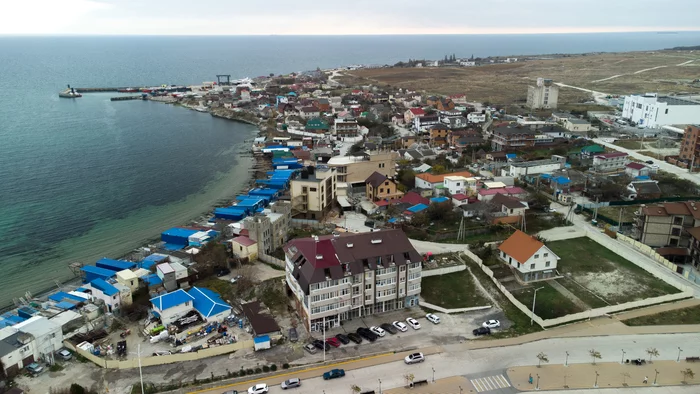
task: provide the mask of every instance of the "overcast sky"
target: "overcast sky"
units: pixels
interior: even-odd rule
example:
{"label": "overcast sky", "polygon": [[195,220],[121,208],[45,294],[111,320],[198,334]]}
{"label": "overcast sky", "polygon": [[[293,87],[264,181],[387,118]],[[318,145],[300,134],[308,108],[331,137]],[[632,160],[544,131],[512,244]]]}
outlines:
{"label": "overcast sky", "polygon": [[0,25],[0,34],[160,35],[296,35],[409,34],[479,34],[662,31],[700,30],[697,19],[700,14],[700,0],[448,0],[435,1],[419,0],[159,0],[0,0],[0,15],[4,16]]}

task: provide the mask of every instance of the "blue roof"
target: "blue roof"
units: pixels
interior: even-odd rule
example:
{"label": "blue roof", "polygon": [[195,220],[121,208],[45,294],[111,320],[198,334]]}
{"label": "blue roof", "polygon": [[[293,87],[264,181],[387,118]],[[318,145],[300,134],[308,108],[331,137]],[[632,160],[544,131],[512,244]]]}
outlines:
{"label": "blue roof", "polygon": [[263,336],[258,336],[254,338],[254,343],[263,343],[271,341],[269,335],[261,335]]}
{"label": "blue roof", "polygon": [[507,159],[512,159],[517,157],[517,154],[513,153],[507,153],[506,156]]}
{"label": "blue roof", "polygon": [[115,271],[110,270],[89,265],[81,267],[81,271],[82,271],[88,274],[92,274],[94,276],[106,278],[109,278],[115,275]]}
{"label": "blue roof", "polygon": [[415,213],[419,212],[428,208],[428,206],[424,204],[418,204],[406,209],[410,212]]}
{"label": "blue roof", "polygon": [[60,309],[68,310],[73,309],[78,305],[76,304],[71,302],[65,301],[58,303],[55,306]]}
{"label": "blue roof", "polygon": [[96,279],[92,281],[91,280],[90,284],[92,287],[103,292],[106,296],[111,296],[115,295],[119,293],[119,290],[115,287],[102,279]]}
{"label": "blue roof", "polygon": [[65,300],[70,300],[79,302],[83,302],[86,300],[82,298],[71,294],[60,291],[56,293],[49,296],[48,298],[53,301],[59,303]]}
{"label": "blue roof", "polygon": [[540,174],[540,178],[545,179],[550,179],[552,177],[551,174]]}
{"label": "blue roof", "polygon": [[197,230],[188,229],[175,227],[162,232],[162,235],[168,235],[182,237],[189,237],[199,231]]}
{"label": "blue roof", "polygon": [[171,251],[183,249],[186,246],[182,244],[169,243],[165,243],[162,247],[166,250],[170,250]]}
{"label": "blue roof", "polygon": [[648,176],[638,176],[633,179],[637,180],[648,180],[652,179]]}
{"label": "blue roof", "polygon": [[143,277],[142,280],[144,280],[149,286],[153,286],[157,285],[162,284],[162,280],[158,275],[154,273]]}
{"label": "blue roof", "polygon": [[121,260],[115,260],[106,258],[102,258],[96,262],[96,266],[101,268],[108,269],[114,271],[120,271],[129,269],[133,268],[137,265],[132,262]]}
{"label": "blue roof", "polygon": [[222,300],[218,294],[206,288],[192,287],[188,292],[194,299],[193,303],[195,308],[200,314],[206,318],[219,314],[226,311],[230,311],[231,307]]}
{"label": "blue roof", "polygon": [[154,307],[162,311],[185,303],[194,299],[194,298],[182,289],[178,289],[178,290],[156,297],[150,300]]}
{"label": "blue roof", "polygon": [[397,218],[390,218],[388,221],[388,223],[392,223],[392,224],[396,222],[397,220]]}
{"label": "blue roof", "polygon": [[[151,254],[145,258],[139,263],[139,267],[147,269],[149,269],[154,265],[159,262],[164,260],[169,257],[167,255],[159,254]],[[178,245],[178,249],[182,248],[183,247]]]}
{"label": "blue roof", "polygon": [[563,176],[560,176],[553,178],[552,181],[555,182],[560,185],[564,185],[570,183],[570,180],[567,178]]}
{"label": "blue roof", "polygon": [[432,201],[430,202],[440,203],[444,202],[449,201],[448,197],[447,197],[441,196],[443,197],[436,197],[429,199]]}

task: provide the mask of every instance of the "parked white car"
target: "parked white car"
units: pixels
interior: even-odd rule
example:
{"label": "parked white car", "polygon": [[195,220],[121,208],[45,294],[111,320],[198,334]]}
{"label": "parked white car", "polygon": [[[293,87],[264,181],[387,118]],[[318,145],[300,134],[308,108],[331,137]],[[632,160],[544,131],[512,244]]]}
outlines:
{"label": "parked white car", "polygon": [[268,393],[269,389],[267,385],[263,383],[259,384],[257,384],[253,386],[248,389],[248,394],[264,394]]}
{"label": "parked white car", "polygon": [[426,319],[435,324],[439,324],[440,322],[440,317],[434,314],[430,313],[429,312],[426,316]]}
{"label": "parked white car", "polygon": [[410,317],[406,319],[407,324],[412,328],[416,330],[420,329],[421,327],[420,323],[415,319]]}
{"label": "parked white car", "polygon": [[419,363],[425,361],[425,357],[422,353],[418,352],[419,353],[414,353],[409,355],[405,357],[405,360],[404,360],[406,364],[410,364]]}
{"label": "parked white car", "polygon": [[376,326],[372,326],[371,328],[370,326],[370,331],[374,332],[374,333],[380,337],[384,337],[386,334],[385,330],[380,327]]}
{"label": "parked white car", "polygon": [[482,324],[482,326],[490,329],[499,328],[501,325],[499,320],[488,320]]}
{"label": "parked white car", "polygon": [[395,327],[399,330],[399,331],[404,332],[408,330],[408,327],[403,323],[399,321],[395,321],[391,324]]}

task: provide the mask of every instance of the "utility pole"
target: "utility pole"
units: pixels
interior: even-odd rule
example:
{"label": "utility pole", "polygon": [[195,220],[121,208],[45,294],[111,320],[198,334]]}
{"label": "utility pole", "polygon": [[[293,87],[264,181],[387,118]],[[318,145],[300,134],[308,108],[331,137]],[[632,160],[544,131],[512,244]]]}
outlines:
{"label": "utility pole", "polygon": [[621,206],[620,210],[618,224],[618,232],[622,233],[621,232],[622,218],[623,211],[623,208]]}
{"label": "utility pole", "polygon": [[545,287],[541,287],[536,289],[535,289],[533,297],[532,313],[531,318],[531,327],[534,323],[535,307],[536,299],[536,295],[537,291],[542,289]]}
{"label": "utility pole", "polygon": [[326,345],[327,347],[326,340],[326,336],[325,319],[325,315],[323,318],[322,326],[323,325],[322,330],[323,328],[323,350],[324,348],[323,357],[324,364],[326,361]]}

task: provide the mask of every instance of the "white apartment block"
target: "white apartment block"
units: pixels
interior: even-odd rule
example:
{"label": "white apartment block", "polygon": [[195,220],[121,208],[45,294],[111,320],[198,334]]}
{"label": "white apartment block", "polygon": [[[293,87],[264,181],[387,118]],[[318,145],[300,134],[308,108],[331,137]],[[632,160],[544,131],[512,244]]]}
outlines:
{"label": "white apartment block", "polygon": [[538,78],[536,86],[528,86],[527,106],[532,109],[553,109],[557,108],[558,98],[558,86],[553,83],[551,79]]}
{"label": "white apartment block", "polygon": [[660,96],[655,93],[648,93],[644,95],[632,95],[625,97],[622,113],[622,117],[636,123],[637,125],[649,128],[657,128],[668,125],[683,124],[695,124],[700,123],[700,102],[678,97],[674,97]]}
{"label": "white apartment block", "polygon": [[616,172],[623,171],[627,163],[628,154],[623,152],[612,152],[610,153],[598,154],[593,157],[593,167],[594,171],[599,172]]}
{"label": "white apartment block", "polygon": [[415,250],[401,229],[365,233],[315,237],[291,240],[284,248],[286,267],[286,282],[295,296],[297,309],[308,330],[315,331],[336,327],[346,320],[418,305],[421,288],[421,255]]}

